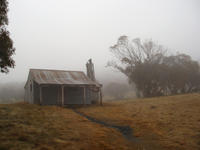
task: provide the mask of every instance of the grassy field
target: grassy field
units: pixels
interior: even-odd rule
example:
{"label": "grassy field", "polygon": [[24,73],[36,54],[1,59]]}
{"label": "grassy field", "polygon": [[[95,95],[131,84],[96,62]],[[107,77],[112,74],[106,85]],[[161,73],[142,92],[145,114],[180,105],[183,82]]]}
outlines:
{"label": "grassy field", "polygon": [[164,97],[154,98],[135,100],[129,100],[113,102],[105,103],[103,107],[98,106],[78,109],[83,113],[98,119],[115,124],[122,125],[127,125],[131,126],[134,130],[133,135],[139,138],[144,145],[145,149],[149,149],[154,146],[156,147],[152,149],[184,150],[200,150],[200,94],[189,94],[187,95],[183,95]]}
{"label": "grassy field", "polygon": [[[98,150],[105,149],[111,150],[120,149],[128,149],[128,144],[122,137],[120,133],[113,129],[110,129],[100,125],[91,122],[86,119],[75,113],[69,109],[53,106],[40,106],[28,104],[22,104],[18,104],[0,105],[0,150],[9,150],[7,149],[16,150],[27,150],[31,149],[50,150],[56,149],[57,150],[83,150],[94,149]],[[116,145],[120,144],[120,146]]]}
{"label": "grassy field", "polygon": [[32,149],[41,150],[91,150],[154,150],[158,149],[169,150],[200,150],[200,94],[191,94],[187,95],[184,95],[136,100],[124,100],[104,103],[104,106],[87,106],[82,108],[78,108],[77,111],[107,123],[122,126],[130,126],[133,130],[133,135],[139,139],[138,143],[131,141],[123,136],[119,131],[91,121],[69,109],[53,106],[40,106],[22,103],[14,104],[4,104],[0,105],[0,150],[28,150]]}

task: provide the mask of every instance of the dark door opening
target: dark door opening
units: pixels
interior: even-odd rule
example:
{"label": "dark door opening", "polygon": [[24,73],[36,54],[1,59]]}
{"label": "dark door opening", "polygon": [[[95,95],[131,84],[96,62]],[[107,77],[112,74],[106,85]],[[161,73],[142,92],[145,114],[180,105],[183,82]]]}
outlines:
{"label": "dark door opening", "polygon": [[64,92],[64,104],[83,104],[83,92],[84,92],[82,87],[65,87]]}
{"label": "dark door opening", "polygon": [[52,86],[42,87],[42,104],[45,105],[56,105],[58,102],[57,98],[58,100],[58,96],[59,88],[60,87],[56,86],[50,85]]}

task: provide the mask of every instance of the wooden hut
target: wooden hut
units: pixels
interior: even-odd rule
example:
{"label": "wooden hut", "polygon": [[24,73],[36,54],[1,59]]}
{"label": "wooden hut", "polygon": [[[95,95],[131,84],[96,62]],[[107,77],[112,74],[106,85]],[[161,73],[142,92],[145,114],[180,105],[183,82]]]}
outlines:
{"label": "wooden hut", "polygon": [[[102,104],[102,96],[101,89],[102,85],[97,82],[94,75],[94,71],[92,63],[90,59],[86,65],[87,67],[87,74],[86,76],[84,72],[78,71],[53,70],[41,69],[30,69],[27,81],[25,85],[25,101],[33,104],[50,105],[57,105],[80,104],[87,104],[98,103]],[[91,78],[92,75],[92,80]]]}

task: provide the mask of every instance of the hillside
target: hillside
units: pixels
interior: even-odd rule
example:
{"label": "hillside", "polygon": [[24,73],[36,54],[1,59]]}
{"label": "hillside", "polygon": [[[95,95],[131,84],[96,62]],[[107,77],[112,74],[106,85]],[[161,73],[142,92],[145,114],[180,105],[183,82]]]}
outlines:
{"label": "hillside", "polygon": [[95,106],[97,107],[81,108],[79,111],[89,116],[91,116],[99,120],[103,120],[110,123],[120,125],[128,125],[134,129],[133,135],[139,138],[141,144],[147,149],[151,149],[153,146],[153,149],[186,150],[200,150],[200,94],[189,94],[187,95],[183,95],[173,96],[154,98],[135,100],[128,100],[106,103],[103,107]]}
{"label": "hillside", "polygon": [[[4,104],[0,105],[0,150],[27,150],[31,149],[42,150],[54,150],[52,149],[62,150],[66,149],[73,150],[86,150],[90,149],[97,150],[119,150],[117,149],[126,150],[138,149],[145,150],[161,149],[176,150],[200,150],[200,94],[190,94],[188,95],[184,95],[165,97],[135,100],[123,100],[115,102],[106,102],[103,107],[101,106],[90,106],[79,108],[75,110],[53,106],[41,106],[21,103],[15,104]],[[123,127],[129,128],[133,130],[123,130]]]}
{"label": "hillside", "polygon": [[[26,104],[20,104],[0,105],[0,150],[9,150],[7,149],[16,150],[26,150],[30,149],[51,150],[55,149],[59,150],[63,149],[76,150],[80,150],[95,149],[99,150],[104,149],[127,149],[126,142],[122,137],[120,133],[112,129],[107,128],[91,122],[72,111],[72,110],[64,108],[52,106],[41,106]],[[122,145],[119,147],[116,145],[118,144]]]}

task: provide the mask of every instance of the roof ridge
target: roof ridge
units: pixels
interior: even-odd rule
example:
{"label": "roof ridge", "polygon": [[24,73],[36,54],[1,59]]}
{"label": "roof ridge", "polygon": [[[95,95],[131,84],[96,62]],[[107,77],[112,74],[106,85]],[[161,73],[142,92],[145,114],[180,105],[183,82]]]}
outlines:
{"label": "roof ridge", "polygon": [[32,71],[32,70],[45,71],[56,71],[69,72],[82,72],[85,73],[82,71],[78,71],[68,70],[64,70],[50,69],[39,69],[31,68],[28,70]]}

